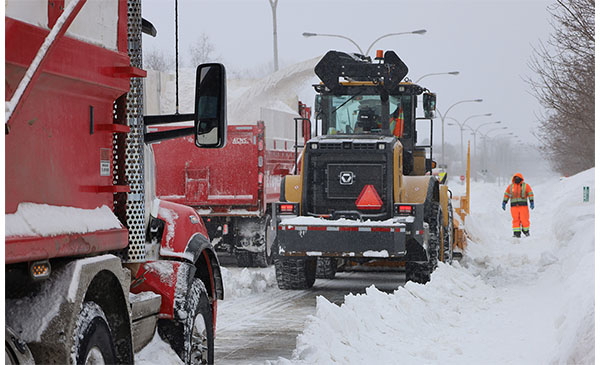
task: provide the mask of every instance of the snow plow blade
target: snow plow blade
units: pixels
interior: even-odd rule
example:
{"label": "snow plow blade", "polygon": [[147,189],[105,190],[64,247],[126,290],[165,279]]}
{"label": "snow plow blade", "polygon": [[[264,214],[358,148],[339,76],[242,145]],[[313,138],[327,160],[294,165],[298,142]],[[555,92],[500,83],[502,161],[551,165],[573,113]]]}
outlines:
{"label": "snow plow blade", "polygon": [[279,256],[315,256],[344,257],[403,258],[407,256],[407,238],[407,225],[403,223],[377,224],[369,225],[343,225],[333,221],[329,222],[325,221],[319,224],[308,225],[304,224],[289,224],[284,221],[278,225],[277,239]]}

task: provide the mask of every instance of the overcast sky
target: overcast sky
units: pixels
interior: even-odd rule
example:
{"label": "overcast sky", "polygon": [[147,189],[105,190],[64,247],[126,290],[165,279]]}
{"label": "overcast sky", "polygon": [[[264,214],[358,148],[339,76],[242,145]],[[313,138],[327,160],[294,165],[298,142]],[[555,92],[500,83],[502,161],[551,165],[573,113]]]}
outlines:
{"label": "overcast sky", "polygon": [[[345,35],[357,42],[365,52],[373,40],[384,34],[426,29],[426,35],[404,35],[385,38],[376,43],[371,52],[372,56],[376,49],[394,50],[409,67],[409,77],[414,81],[426,73],[460,71],[458,76],[432,76],[424,79],[419,83],[438,94],[438,109],[443,112],[459,100],[482,98],[483,103],[466,103],[455,106],[447,115],[462,122],[471,115],[490,113],[494,116],[469,119],[467,124],[474,127],[479,123],[498,121],[521,135],[524,142],[537,143],[531,133],[537,124],[536,115],[542,111],[523,79],[532,74],[527,65],[538,42],[547,40],[551,30],[547,8],[552,2],[547,0],[493,1],[488,0],[466,1],[419,1],[328,0],[312,1],[280,0],[277,8],[279,57],[280,67],[322,55],[332,49],[356,53],[356,47],[349,41],[337,38],[319,37],[304,38],[301,33],[308,32]],[[188,46],[202,33],[207,33],[221,60],[229,70],[252,69],[273,61],[272,18],[269,0],[179,0],[180,40],[180,53],[187,58]],[[157,27],[159,35],[155,38],[144,37],[144,48],[159,49],[174,55],[174,2],[165,0],[143,0],[143,15]],[[460,140],[459,127],[447,125],[445,133],[446,144]],[[482,126],[480,132],[490,130],[494,126]]]}

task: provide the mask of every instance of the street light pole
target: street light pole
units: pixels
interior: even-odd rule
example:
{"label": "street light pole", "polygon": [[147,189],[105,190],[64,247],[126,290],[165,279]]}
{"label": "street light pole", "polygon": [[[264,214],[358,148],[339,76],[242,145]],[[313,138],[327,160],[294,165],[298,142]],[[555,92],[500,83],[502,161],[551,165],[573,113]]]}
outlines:
{"label": "street light pole", "polygon": [[422,35],[428,32],[424,29],[419,29],[421,30],[410,31],[412,32],[407,32],[391,33],[383,35],[376,39],[371,43],[367,49],[365,56],[368,56],[369,52],[375,43],[384,38],[392,36],[408,34],[417,34]]}
{"label": "street light pole", "polygon": [[278,71],[278,52],[277,31],[276,9],[278,1],[279,0],[269,0],[272,12],[273,28],[273,44],[274,60],[273,58],[274,66],[274,71]]}
{"label": "street light pole", "polygon": [[454,71],[450,72],[434,73],[432,73],[426,74],[417,79],[414,83],[417,83],[422,79],[426,77],[437,75],[459,75],[460,72],[458,71]]}
{"label": "street light pole", "polygon": [[301,34],[305,37],[323,36],[324,37],[333,37],[345,39],[349,41],[355,45],[361,54],[364,54],[362,50],[358,44],[355,41],[348,37],[342,35],[330,34],[323,34],[317,33],[305,32]]}
{"label": "street light pole", "polygon": [[481,124],[476,128],[474,129],[468,126],[467,127],[473,131],[474,139],[474,145],[473,162],[476,162],[477,149],[476,144],[477,137],[477,133],[480,128],[484,126],[494,124],[498,124],[502,122],[500,121],[497,121],[493,122],[489,122]]}
{"label": "street light pole", "polygon": [[444,121],[448,113],[453,107],[462,103],[471,102],[481,102],[484,100],[482,99],[470,99],[466,100],[462,100],[455,103],[449,107],[443,115],[442,115],[440,111],[436,107],[436,111],[441,118],[442,120],[442,154],[441,158],[442,166],[446,166],[445,155],[445,143],[444,136],[445,138],[444,131]]}
{"label": "street light pole", "polygon": [[470,116],[463,121],[462,123],[458,122],[457,121],[457,125],[460,127],[461,137],[461,148],[460,152],[461,156],[461,170],[465,170],[464,161],[464,136],[463,138],[466,123],[471,119],[477,117],[481,117],[490,116],[493,114],[489,113],[485,113],[487,114],[479,114]]}
{"label": "street light pole", "polygon": [[496,131],[501,130],[505,130],[509,128],[505,126],[506,127],[502,127],[494,128],[488,131],[484,134],[480,132],[485,142],[484,145],[484,165],[486,165],[487,159],[487,138],[490,133]]}
{"label": "street light pole", "polygon": [[[345,39],[349,41],[354,44],[361,54],[367,56],[370,50],[375,43],[381,39],[386,37],[398,35],[413,34],[417,34],[421,35],[426,33],[426,29],[420,29],[422,30],[417,30],[409,32],[403,32],[386,34],[380,37],[373,41],[367,50],[366,53],[362,51],[361,47],[353,40],[350,38],[342,35],[334,34],[321,34],[319,33],[305,32],[301,34],[305,37],[312,37],[316,36],[333,37]],[[271,1],[273,0],[268,0]]]}

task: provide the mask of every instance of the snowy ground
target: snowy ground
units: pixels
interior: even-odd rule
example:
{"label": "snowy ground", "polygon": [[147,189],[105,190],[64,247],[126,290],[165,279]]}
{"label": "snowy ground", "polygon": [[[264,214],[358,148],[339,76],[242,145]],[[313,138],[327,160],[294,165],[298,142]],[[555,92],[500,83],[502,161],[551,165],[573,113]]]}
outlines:
{"label": "snowy ground", "polygon": [[[220,304],[217,331],[217,363],[282,364],[297,363],[302,364],[329,363],[352,364],[421,364],[425,363],[464,364],[594,364],[594,169],[566,179],[550,178],[543,182],[531,182],[535,194],[536,208],[531,214],[531,238],[512,239],[510,213],[499,208],[505,186],[473,182],[471,214],[466,223],[470,236],[468,249],[461,264],[440,265],[427,285],[392,282],[396,290],[381,291],[372,286],[365,291],[349,289],[345,292],[366,294],[329,295],[336,286],[352,279],[354,274],[345,273],[330,281],[318,281],[312,291],[281,291],[276,288],[273,268],[261,269],[223,268],[227,300]],[[268,362],[256,342],[266,331],[299,334],[295,342],[289,341],[289,355],[275,356]],[[140,364],[179,364],[178,359],[158,337],[135,357]],[[235,349],[230,347],[237,332],[251,333],[254,327],[255,336],[247,336],[247,346],[255,346],[246,361],[233,361]],[[266,313],[277,309],[283,318],[278,322],[268,322]],[[582,186],[591,186],[590,203],[582,203]],[[463,187],[457,186],[452,189],[458,193]]]}
{"label": "snowy ground", "polygon": [[[500,210],[503,188],[492,184],[472,184],[472,213],[466,223],[471,239],[462,264],[440,265],[427,285],[408,283],[390,295],[373,288],[368,288],[366,295],[349,295],[340,307],[322,298],[318,300],[315,314],[297,340],[297,347],[292,360],[280,359],[275,363],[328,363],[361,364],[367,363],[390,364],[400,362],[406,364],[440,363],[451,364],[536,364],[558,363],[593,364],[594,358],[594,168],[566,180],[550,179],[545,183],[534,186],[536,208],[531,215],[532,236],[518,240],[511,238],[510,213]],[[592,187],[590,203],[582,203],[583,185]]]}

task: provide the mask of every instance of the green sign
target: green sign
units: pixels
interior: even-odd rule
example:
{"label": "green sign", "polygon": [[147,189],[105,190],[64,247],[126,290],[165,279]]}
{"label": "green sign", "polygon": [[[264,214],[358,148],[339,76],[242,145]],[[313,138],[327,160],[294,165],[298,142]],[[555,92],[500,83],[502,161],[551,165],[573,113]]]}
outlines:
{"label": "green sign", "polygon": [[589,202],[589,186],[584,186],[583,189],[583,202]]}

